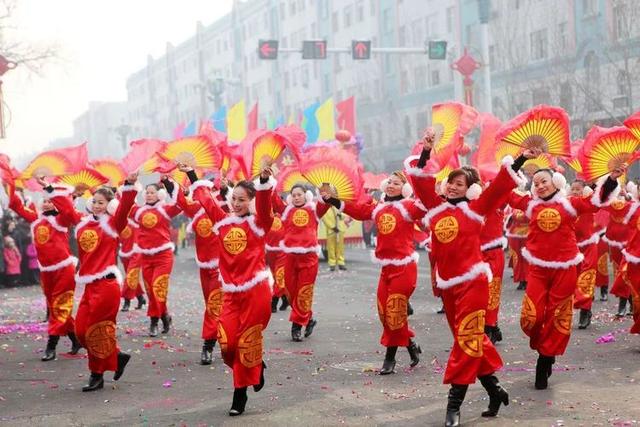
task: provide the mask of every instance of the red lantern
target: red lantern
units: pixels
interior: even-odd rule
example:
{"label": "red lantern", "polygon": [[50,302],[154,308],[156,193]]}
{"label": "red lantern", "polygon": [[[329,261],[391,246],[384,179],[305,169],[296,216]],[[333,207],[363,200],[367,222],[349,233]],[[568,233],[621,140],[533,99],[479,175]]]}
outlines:
{"label": "red lantern", "polygon": [[461,148],[458,151],[458,152],[461,156],[465,156],[469,154],[471,151],[471,147],[467,144],[463,144]]}
{"label": "red lantern", "polygon": [[345,143],[350,141],[351,139],[351,135],[349,131],[347,130],[342,129],[337,131],[335,135],[335,139],[342,143]]}

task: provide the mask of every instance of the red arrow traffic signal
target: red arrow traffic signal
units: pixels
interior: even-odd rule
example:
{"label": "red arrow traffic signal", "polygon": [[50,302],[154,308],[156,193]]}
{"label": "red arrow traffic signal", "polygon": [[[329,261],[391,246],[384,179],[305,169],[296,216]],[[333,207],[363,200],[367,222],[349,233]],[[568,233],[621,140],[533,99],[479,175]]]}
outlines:
{"label": "red arrow traffic signal", "polygon": [[352,40],[352,58],[355,60],[366,60],[370,59],[371,51],[371,41],[367,40]]}
{"label": "red arrow traffic signal", "polygon": [[278,55],[278,40],[259,40],[258,51],[260,59],[273,60],[277,59]]}

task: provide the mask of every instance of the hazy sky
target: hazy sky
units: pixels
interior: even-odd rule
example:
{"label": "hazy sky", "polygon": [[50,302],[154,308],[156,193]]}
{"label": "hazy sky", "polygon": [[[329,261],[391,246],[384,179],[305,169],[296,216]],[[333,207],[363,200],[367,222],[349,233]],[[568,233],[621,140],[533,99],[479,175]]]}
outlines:
{"label": "hazy sky", "polygon": [[72,121],[87,109],[89,101],[117,101],[126,99],[126,78],[145,65],[148,53],[158,57],[164,53],[167,42],[178,44],[195,33],[196,23],[199,19],[206,25],[229,12],[233,1],[229,0],[19,0],[15,23],[20,40],[51,41],[60,45],[62,61],[45,69],[42,77],[27,74],[26,70],[15,69],[3,77],[4,99],[12,113],[5,140],[0,140],[0,151],[15,157],[38,151],[53,139],[72,135]]}

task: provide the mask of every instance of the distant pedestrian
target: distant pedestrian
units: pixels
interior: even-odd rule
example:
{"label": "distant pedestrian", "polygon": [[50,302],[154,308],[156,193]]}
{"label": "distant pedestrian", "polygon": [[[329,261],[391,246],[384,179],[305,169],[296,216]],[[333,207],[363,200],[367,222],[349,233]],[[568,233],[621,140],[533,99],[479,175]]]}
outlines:
{"label": "distant pedestrian", "polygon": [[6,269],[5,270],[6,280],[7,286],[11,287],[18,286],[21,272],[20,265],[21,265],[22,257],[18,248],[17,247],[13,238],[9,236],[4,236],[4,250],[3,252]]}

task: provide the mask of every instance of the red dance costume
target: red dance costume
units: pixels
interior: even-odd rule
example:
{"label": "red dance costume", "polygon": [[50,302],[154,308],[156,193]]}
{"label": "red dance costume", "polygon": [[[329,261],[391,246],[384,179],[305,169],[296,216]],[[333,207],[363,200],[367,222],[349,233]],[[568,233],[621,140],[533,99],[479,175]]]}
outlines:
{"label": "red dance costume", "polygon": [[303,206],[297,207],[291,204],[286,204],[275,194],[272,201],[274,211],[280,214],[284,229],[284,237],[279,246],[286,255],[284,272],[286,290],[289,295],[288,299],[292,309],[289,320],[294,324],[306,326],[312,318],[312,311],[314,288],[318,270],[318,253],[319,249],[317,236],[320,219],[328,210],[331,206],[321,202],[319,204],[309,201]]}
{"label": "red dance costume", "polygon": [[627,214],[622,222],[630,229],[630,238],[626,246],[622,251],[625,263],[625,269],[621,273],[625,280],[633,300],[633,317],[634,323],[631,328],[630,332],[634,334],[640,334],[640,208],[640,203],[633,201]]}
{"label": "red dance costume", "polygon": [[601,205],[602,190],[600,185],[590,198],[574,197],[567,197],[559,190],[548,200],[513,193],[510,202],[513,208],[525,211],[530,221],[529,234],[526,245],[522,252],[529,263],[527,286],[523,301],[520,321],[522,330],[530,339],[530,347],[542,356],[549,358],[564,354],[571,335],[573,307],[573,300],[578,274],[578,267],[585,259],[578,247],[576,237],[576,220],[582,215],[596,212]]}
{"label": "red dance costume", "polygon": [[267,263],[275,280],[273,292],[273,296],[276,297],[288,296],[286,291],[285,282],[285,271],[286,253],[282,250],[281,245],[284,238],[284,227],[280,218],[277,214],[274,218],[272,226],[266,237],[266,251]]}
{"label": "red dance costume", "polygon": [[507,233],[508,242],[510,250],[510,262],[513,273],[513,279],[515,283],[526,282],[527,278],[528,262],[522,255],[522,250],[525,246],[526,241],[529,231],[529,222],[524,212],[520,210],[513,209],[510,218]]}
{"label": "red dance costume", "polygon": [[590,311],[592,307],[598,266],[598,252],[599,234],[595,229],[595,213],[588,212],[578,216],[575,225],[575,230],[577,245],[584,258],[582,262],[578,265],[577,279],[575,291],[574,308]]}
{"label": "red dance costume", "polygon": [[[68,227],[61,219],[59,214],[55,215],[50,213],[40,214],[24,206],[17,194],[11,193],[9,207],[28,222],[31,226],[32,237],[36,249],[42,288],[49,312],[48,323],[48,336],[63,336],[74,332],[74,319],[72,315],[75,288],[76,284],[74,279],[75,269],[78,259],[71,255],[69,246]],[[49,196],[67,196],[71,193],[56,191]]]}
{"label": "red dance costume", "polygon": [[425,214],[425,210],[420,203],[412,200],[404,199],[400,196],[397,200],[363,204],[343,202],[341,207],[348,216],[361,221],[374,220],[378,230],[378,236],[375,251],[372,255],[372,261],[381,267],[381,272],[377,290],[377,308],[383,331],[380,342],[384,347],[407,347],[415,335],[408,323],[407,309],[409,300],[416,287],[418,254],[414,249],[414,241],[415,221],[421,220]]}
{"label": "red dance costume", "polygon": [[[454,201],[444,200],[435,191],[436,179],[416,167],[415,158],[410,158],[404,162],[416,195],[428,210],[426,217],[432,236],[432,250],[436,259],[437,270],[436,275],[437,287],[441,289],[446,315],[454,340],[444,376],[444,383],[461,386],[475,383],[476,378],[488,376],[503,366],[501,358],[485,332],[485,319],[489,298],[489,283],[492,279],[491,268],[483,259],[480,247],[480,234],[486,216],[496,207],[504,204],[510,191],[515,188],[519,178],[511,166],[503,167],[496,177],[479,198],[468,202],[464,199]],[[513,159],[504,159],[507,164]]]}
{"label": "red dance costume", "polygon": [[177,185],[173,191],[172,198],[167,201],[161,200],[152,205],[148,204],[133,208],[130,215],[140,227],[137,239],[138,251],[141,255],[141,261],[142,275],[147,295],[149,300],[147,314],[150,318],[157,318],[168,315],[167,304],[170,276],[174,262],[173,253],[175,248],[171,238],[171,219],[179,214],[181,210],[176,203],[177,195],[181,190]]}
{"label": "red dance costume", "polygon": [[126,300],[131,300],[144,294],[143,288],[140,279],[141,256],[137,249],[136,239],[139,231],[139,225],[128,217],[128,222],[126,226],[120,234],[120,248],[119,255],[125,271],[125,276],[122,288],[122,297]]}
{"label": "red dance costume", "polygon": [[86,285],[76,316],[76,333],[81,343],[88,351],[88,365],[92,373],[101,374],[107,371],[115,371],[118,367],[118,356],[119,350],[116,338],[116,317],[118,313],[122,276],[117,266],[116,254],[119,242],[119,235],[127,225],[127,216],[134,203],[137,192],[133,185],[122,186],[122,198],[114,215],[103,214],[99,217],[92,215],[83,216],[75,210],[70,200],[65,197],[56,196],[51,199],[65,223],[76,225],[75,231],[78,244],[80,266],[76,279],[76,283]]}
{"label": "red dance costume", "polygon": [[624,219],[628,213],[631,206],[630,202],[622,200],[615,200],[605,210],[610,214],[609,221],[603,240],[609,245],[609,253],[612,263],[614,271],[614,283],[610,290],[611,293],[620,298],[629,298],[630,291],[622,276],[619,272],[623,266],[622,250],[625,246],[630,236],[630,230],[624,223]]}
{"label": "red dance costume", "polygon": [[601,209],[595,215],[594,232],[598,233],[599,237],[600,237],[597,245],[598,259],[597,264],[596,287],[602,288],[607,288],[609,284],[609,272],[608,268],[609,252],[609,246],[603,238],[606,232],[607,225],[609,221],[609,213],[605,210]]}
{"label": "red dance costume", "polygon": [[504,250],[507,246],[507,242],[503,235],[504,221],[504,209],[500,208],[496,208],[489,211],[486,216],[484,224],[481,231],[480,238],[481,249],[484,261],[490,266],[492,274],[492,279],[489,283],[489,296],[485,320],[486,325],[490,327],[496,327],[498,322],[498,318],[501,296],[501,291],[505,260]]}
{"label": "red dance costume", "polygon": [[263,337],[262,332],[267,326],[271,316],[270,304],[272,292],[271,285],[272,277],[265,261],[265,235],[271,227],[273,219],[271,211],[271,194],[276,182],[271,177],[266,184],[256,184],[256,214],[239,217],[225,213],[214,201],[210,193],[211,182],[202,180],[196,181],[190,189],[194,199],[200,202],[213,223],[213,232],[218,238],[220,249],[219,268],[223,291],[223,300],[221,313],[218,322],[218,339],[225,364],[232,368],[234,385],[236,389],[259,384],[263,365]]}

